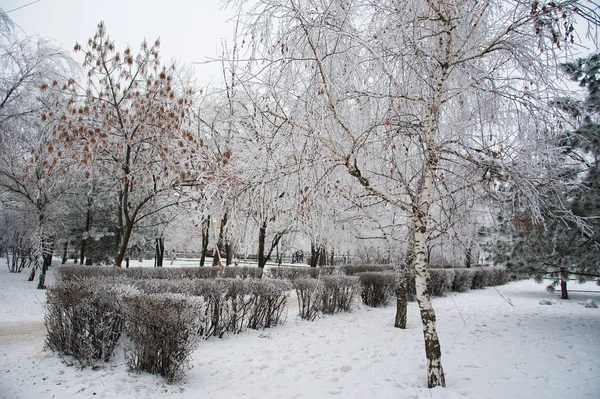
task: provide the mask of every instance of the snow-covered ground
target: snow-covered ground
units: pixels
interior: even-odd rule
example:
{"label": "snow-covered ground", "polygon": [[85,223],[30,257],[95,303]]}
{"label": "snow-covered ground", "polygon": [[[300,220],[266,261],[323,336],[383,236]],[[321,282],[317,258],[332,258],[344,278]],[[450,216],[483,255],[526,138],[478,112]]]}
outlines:
{"label": "snow-covered ground", "polygon": [[[177,385],[166,385],[161,377],[127,372],[120,349],[115,358],[95,369],[81,369],[44,348],[43,304],[46,295],[26,280],[26,272],[11,275],[0,260],[0,399],[57,398],[194,398],[383,398],[512,398],[598,398],[600,390],[600,309],[586,308],[582,305],[588,298],[600,303],[600,288],[593,284],[571,284],[572,289],[597,291],[572,294],[569,301],[560,301],[558,293],[550,294],[544,291],[544,286],[531,281],[522,281],[502,286],[434,299],[447,383],[447,388],[427,389],[424,352],[421,327],[416,303],[409,304],[408,329],[400,330],[393,327],[395,310],[393,305],[376,309],[359,306],[352,313],[321,317],[313,322],[302,321],[296,314],[296,301],[291,297],[286,325],[262,331],[252,331],[204,341],[193,354],[192,367]],[[542,299],[551,299],[552,305],[539,304]],[[53,283],[52,267],[48,281]]]}

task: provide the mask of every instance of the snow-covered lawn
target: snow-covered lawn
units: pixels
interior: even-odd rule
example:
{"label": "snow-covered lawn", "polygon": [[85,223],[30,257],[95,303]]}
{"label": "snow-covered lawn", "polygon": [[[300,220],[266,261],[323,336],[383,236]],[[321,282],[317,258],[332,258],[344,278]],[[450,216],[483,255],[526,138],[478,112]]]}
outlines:
{"label": "snow-covered lawn", "polygon": [[[448,388],[427,389],[422,331],[416,303],[409,303],[408,330],[393,328],[395,310],[393,305],[376,309],[359,306],[353,313],[322,317],[313,322],[302,321],[296,314],[296,301],[291,297],[286,325],[262,331],[252,331],[204,341],[193,354],[192,367],[177,385],[166,385],[161,377],[127,372],[123,359],[123,351],[119,348],[115,358],[95,369],[81,369],[44,348],[43,304],[46,294],[35,289],[36,284],[26,282],[27,270],[21,274],[10,274],[2,260],[0,264],[0,399],[59,398],[294,398],[460,398],[483,399],[551,398],[594,399],[600,396],[600,309],[585,308],[582,303],[591,298],[600,303],[600,288],[590,282],[584,285],[570,284],[572,289],[597,291],[593,293],[572,293],[569,301],[561,301],[558,294],[545,293],[544,286],[531,281],[522,281],[502,286],[434,299]],[[540,305],[542,299],[550,299],[553,305]],[[53,283],[52,267],[48,281]]]}

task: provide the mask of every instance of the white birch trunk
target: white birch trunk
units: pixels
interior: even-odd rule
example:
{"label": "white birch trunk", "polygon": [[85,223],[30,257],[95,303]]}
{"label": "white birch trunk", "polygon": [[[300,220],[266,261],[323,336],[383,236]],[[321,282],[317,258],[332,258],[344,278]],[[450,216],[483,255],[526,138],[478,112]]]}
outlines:
{"label": "white birch trunk", "polygon": [[423,328],[426,357],[427,361],[428,387],[431,388],[438,386],[445,387],[445,378],[441,361],[441,350],[436,328],[436,316],[431,301],[427,286],[428,271],[426,267],[428,262],[427,255],[427,240],[428,236],[427,223],[429,208],[431,197],[431,172],[427,170],[421,195],[421,199],[417,213],[413,218],[415,261],[414,259],[416,291],[416,298],[419,306]]}

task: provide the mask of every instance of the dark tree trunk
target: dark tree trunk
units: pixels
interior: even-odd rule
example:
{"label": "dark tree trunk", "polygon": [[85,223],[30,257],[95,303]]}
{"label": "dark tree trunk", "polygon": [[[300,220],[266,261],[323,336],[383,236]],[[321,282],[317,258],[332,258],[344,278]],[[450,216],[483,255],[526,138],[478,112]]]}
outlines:
{"label": "dark tree trunk", "polygon": [[213,258],[213,266],[216,266],[220,261],[221,256],[221,252],[223,252],[224,244],[224,230],[225,230],[228,219],[228,214],[229,213],[225,212],[220,224],[218,240],[217,241],[217,253]]}
{"label": "dark tree trunk", "polygon": [[311,243],[311,250],[310,267],[316,267],[318,263],[318,258],[319,254],[318,247],[313,243]]}
{"label": "dark tree trunk", "polygon": [[407,296],[408,280],[410,275],[410,271],[414,269],[414,256],[415,258],[414,246],[415,242],[414,231],[412,228],[409,232],[409,237],[405,262],[406,264],[405,268],[401,270],[398,276],[397,295],[397,306],[395,320],[395,327],[398,328],[405,329],[407,322]]}
{"label": "dark tree trunk", "polygon": [[226,251],[226,262],[227,266],[230,266],[232,263],[233,255],[233,251],[232,246],[230,243],[226,243],[225,245]]}
{"label": "dark tree trunk", "polygon": [[88,208],[86,214],[85,235],[83,239],[81,240],[80,253],[80,264],[84,265],[84,261],[86,253],[87,236],[88,236],[91,227],[92,221],[92,200],[88,198]]}
{"label": "dark tree trunk", "polygon": [[28,277],[27,281],[30,282],[31,282],[35,279],[36,271],[36,267],[37,266],[33,265],[29,276]]}
{"label": "dark tree trunk", "polygon": [[127,249],[127,246],[132,232],[133,226],[133,222],[128,222],[125,226],[124,232],[122,236],[119,241],[119,244],[117,256],[115,258],[115,266],[120,267],[123,260],[124,260]]}
{"label": "dark tree trunk", "polygon": [[326,262],[327,258],[326,253],[326,248],[323,246],[321,246],[319,250],[319,260],[318,262],[319,266],[326,266]]}
{"label": "dark tree trunk", "polygon": [[330,266],[334,266],[334,251],[333,248],[330,254]]}
{"label": "dark tree trunk", "polygon": [[202,267],[204,266],[206,255],[206,253],[208,249],[209,240],[210,222],[210,216],[207,216],[202,222],[202,251],[199,265]]}
{"label": "dark tree trunk", "polygon": [[267,260],[265,256],[265,243],[266,235],[267,223],[265,220],[260,227],[259,229],[258,258],[258,267],[262,269],[263,269],[266,264]]}
{"label": "dark tree trunk", "polygon": [[472,255],[472,242],[467,249],[466,253],[465,266],[466,268],[470,268],[473,262]]}
{"label": "dark tree trunk", "polygon": [[39,277],[37,289],[46,289],[45,280],[46,277],[46,273],[52,261],[52,254],[50,253],[44,253],[42,256],[42,268]]}
{"label": "dark tree trunk", "polygon": [[568,276],[564,276],[564,274],[561,278],[561,283],[560,281],[561,289],[561,299],[569,300],[568,293],[567,286]]}
{"label": "dark tree trunk", "polygon": [[400,271],[398,275],[397,288],[397,306],[395,320],[395,328],[406,329],[407,321],[407,288],[408,274],[406,269]]}
{"label": "dark tree trunk", "polygon": [[68,257],[68,240],[64,243],[63,252],[62,260],[61,264],[66,264]]}
{"label": "dark tree trunk", "polygon": [[155,267],[163,267],[164,257],[164,237],[156,238],[156,242],[155,247],[156,248],[155,255]]}

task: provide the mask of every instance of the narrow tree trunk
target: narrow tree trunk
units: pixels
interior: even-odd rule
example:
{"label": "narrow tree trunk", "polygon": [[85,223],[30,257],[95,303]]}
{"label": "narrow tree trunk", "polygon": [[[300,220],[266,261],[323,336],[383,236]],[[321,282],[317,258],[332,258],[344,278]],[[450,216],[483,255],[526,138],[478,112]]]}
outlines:
{"label": "narrow tree trunk", "polygon": [[318,262],[319,266],[326,266],[326,262],[327,258],[326,254],[326,250],[325,246],[321,246],[319,250],[319,260]]}
{"label": "narrow tree trunk", "polygon": [[63,249],[63,253],[62,260],[61,264],[66,264],[68,257],[68,241],[69,240],[65,241]]}
{"label": "narrow tree trunk", "polygon": [[230,266],[232,264],[233,252],[232,246],[228,241],[225,245],[226,251],[226,262],[227,266]]}
{"label": "narrow tree trunk", "polygon": [[260,226],[259,230],[259,234],[258,261],[258,267],[262,269],[263,269],[266,264],[266,259],[264,254],[265,252],[265,241],[266,235],[267,223],[265,220],[261,226]]}
{"label": "narrow tree trunk", "polygon": [[[427,280],[428,276],[427,265],[427,225],[426,221],[427,217],[427,213],[415,217],[413,226],[415,238],[415,274],[416,296],[420,311],[423,328],[424,339],[427,364],[427,373],[428,387],[445,386],[445,378],[441,361],[441,349],[436,327],[436,318],[427,287]],[[424,202],[429,202],[427,186],[424,190]]]}
{"label": "narrow tree trunk", "polygon": [[91,201],[92,200],[88,199],[88,208],[86,214],[85,234],[81,241],[80,252],[80,264],[83,265],[85,257],[87,240],[92,221]]}
{"label": "narrow tree trunk", "polygon": [[133,223],[128,222],[124,228],[124,232],[119,244],[118,252],[115,258],[115,266],[120,267],[122,262],[125,257],[126,252],[128,243],[130,238],[133,227]]}
{"label": "narrow tree trunk", "polygon": [[319,252],[317,246],[313,243],[311,243],[311,250],[310,267],[316,267],[318,263],[318,258]]}
{"label": "narrow tree trunk", "polygon": [[210,216],[207,216],[202,222],[202,251],[200,261],[200,266],[203,267],[205,262],[206,254],[206,253],[208,249],[209,240],[210,222]]}
{"label": "narrow tree trunk", "polygon": [[405,329],[407,321],[407,302],[408,280],[410,275],[410,271],[414,269],[415,247],[414,249],[415,242],[414,229],[411,228],[409,231],[407,251],[405,261],[405,267],[399,271],[397,290],[397,305],[395,323],[395,327],[398,328]]}
{"label": "narrow tree trunk", "polygon": [[404,269],[399,271],[397,285],[397,305],[395,321],[395,328],[406,329],[407,319],[407,280],[408,280],[407,276],[408,274],[406,269]]}
{"label": "narrow tree trunk", "polygon": [[217,253],[213,258],[213,266],[216,266],[220,260],[221,256],[220,255],[222,251],[223,253],[224,243],[224,231],[228,220],[228,216],[227,212],[225,212],[220,224],[219,230],[219,234],[217,242]]}
{"label": "narrow tree trunk", "polygon": [[163,267],[164,257],[164,237],[160,237],[156,239],[156,243],[155,248],[156,246],[155,257],[155,267]]}
{"label": "narrow tree trunk", "polygon": [[561,283],[560,281],[561,287],[561,299],[569,300],[568,293],[567,287],[568,275],[563,274],[561,277]]}
{"label": "narrow tree trunk", "polygon": [[469,246],[466,251],[465,267],[468,268],[470,268],[472,264],[472,243],[470,243]]}
{"label": "narrow tree trunk", "polygon": [[37,289],[46,289],[45,281],[46,275],[46,273],[52,261],[52,254],[50,253],[44,253],[42,256],[42,265],[41,272],[39,276],[38,284]]}
{"label": "narrow tree trunk", "polygon": [[334,266],[334,251],[333,248],[330,254],[330,266]]}

